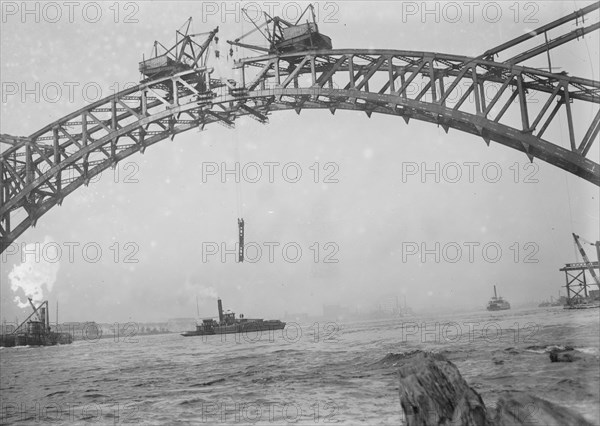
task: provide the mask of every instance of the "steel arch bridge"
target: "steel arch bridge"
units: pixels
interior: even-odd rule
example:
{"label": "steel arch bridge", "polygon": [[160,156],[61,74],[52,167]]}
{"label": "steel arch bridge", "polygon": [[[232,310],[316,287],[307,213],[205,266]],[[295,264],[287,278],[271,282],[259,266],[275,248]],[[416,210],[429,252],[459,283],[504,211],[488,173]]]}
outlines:
{"label": "steel arch bridge", "polygon": [[[488,145],[493,141],[522,152],[532,161],[537,158],[600,186],[600,165],[587,157],[600,129],[600,82],[523,66],[519,63],[599,28],[600,23],[579,28],[535,48],[524,51],[506,61],[494,62],[495,55],[524,41],[599,8],[597,3],[490,50],[477,57],[398,50],[332,49],[270,54],[235,61],[241,78],[238,82],[219,78],[199,60],[206,52],[206,43],[200,53],[192,55],[193,67],[165,76],[150,78],[138,85],[98,101],[55,121],[27,137],[1,136],[2,149],[0,165],[0,238],[2,251],[49,210],[82,185],[88,185],[92,178],[127,157],[163,140],[188,130],[214,123],[232,127],[238,117],[248,116],[266,124],[271,113],[285,110],[324,109],[334,113],[338,110],[360,111],[370,117],[374,112],[432,123],[447,131],[451,128],[482,137]],[[568,124],[567,143],[548,128],[562,117]],[[594,112],[591,117],[577,111],[590,106]]]}

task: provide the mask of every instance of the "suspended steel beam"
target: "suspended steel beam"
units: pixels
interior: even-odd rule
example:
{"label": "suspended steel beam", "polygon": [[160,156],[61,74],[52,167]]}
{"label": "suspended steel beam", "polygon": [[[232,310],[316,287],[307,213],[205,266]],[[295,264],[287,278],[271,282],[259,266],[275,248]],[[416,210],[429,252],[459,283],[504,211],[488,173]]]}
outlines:
{"label": "suspended steel beam", "polygon": [[596,2],[584,8],[583,8],[543,26],[540,27],[523,35],[513,39],[498,46],[488,50],[479,56],[477,58],[491,58],[501,52],[539,35],[544,33],[559,26],[584,16],[600,8],[600,2]]}
{"label": "suspended steel beam", "polygon": [[505,61],[506,63],[517,64],[536,56],[568,42],[572,40],[583,36],[599,29],[600,27],[600,23],[596,23],[587,27],[579,28],[550,41],[547,43],[542,44],[525,52],[519,54]]}

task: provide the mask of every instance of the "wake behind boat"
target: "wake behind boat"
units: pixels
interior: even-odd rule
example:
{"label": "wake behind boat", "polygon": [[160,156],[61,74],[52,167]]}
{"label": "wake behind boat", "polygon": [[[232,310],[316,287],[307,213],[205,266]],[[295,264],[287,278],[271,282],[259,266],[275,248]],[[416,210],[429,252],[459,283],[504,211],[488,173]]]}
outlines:
{"label": "wake behind boat", "polygon": [[204,319],[202,324],[196,325],[196,330],[192,331],[186,331],[180,335],[187,337],[220,334],[229,334],[247,332],[266,331],[284,329],[286,323],[279,320],[274,320],[252,319],[244,318],[243,314],[240,314],[240,318],[236,319],[234,312],[224,313],[220,297],[217,302],[218,306],[219,321],[212,319]]}

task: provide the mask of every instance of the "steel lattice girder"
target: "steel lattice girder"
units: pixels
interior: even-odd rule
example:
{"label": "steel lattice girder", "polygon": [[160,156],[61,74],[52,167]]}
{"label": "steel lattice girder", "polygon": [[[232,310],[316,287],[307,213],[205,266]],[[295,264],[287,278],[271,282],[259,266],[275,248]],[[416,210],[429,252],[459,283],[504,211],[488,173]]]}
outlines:
{"label": "steel lattice girder", "polygon": [[[199,93],[190,82],[195,75],[202,79],[206,68],[192,70],[139,85],[103,99],[64,117],[25,138],[0,135],[3,148],[0,164],[0,236],[3,250],[41,216],[81,185],[87,185],[90,179],[128,156],[164,139],[194,128],[216,122],[232,127],[237,117],[249,116],[265,123],[270,112],[292,109],[299,113],[303,108],[364,111],[369,117],[373,112],[401,116],[407,121],[412,118],[480,136],[489,144],[492,140],[525,153],[532,160],[536,157],[600,186],[600,166],[586,157],[599,131],[600,82],[475,58],[434,53],[387,50],[332,50],[250,58],[235,63],[242,71],[242,86],[235,92],[233,87],[214,79],[210,80],[210,93]],[[569,131],[567,147],[541,137],[562,110],[565,114]],[[593,107],[596,112],[582,137],[576,139],[574,102]],[[527,98],[527,92],[540,93],[547,97],[535,113]],[[25,211],[25,218],[11,228],[11,215]],[[486,89],[494,84],[498,92],[486,100]]]}

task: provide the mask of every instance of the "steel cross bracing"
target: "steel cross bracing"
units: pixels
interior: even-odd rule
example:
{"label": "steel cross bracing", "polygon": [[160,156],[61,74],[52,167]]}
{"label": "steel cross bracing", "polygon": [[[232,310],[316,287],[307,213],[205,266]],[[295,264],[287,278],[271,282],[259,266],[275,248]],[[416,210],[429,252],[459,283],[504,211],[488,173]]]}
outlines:
{"label": "steel cross bracing", "polygon": [[[600,82],[521,66],[508,62],[498,62],[482,57],[474,58],[439,53],[393,50],[357,50],[345,49],[304,52],[248,58],[235,62],[241,70],[242,81],[237,83],[208,77],[213,70],[202,67],[146,82],[103,99],[62,118],[27,137],[1,135],[2,149],[0,165],[0,237],[3,250],[45,213],[81,185],[87,185],[93,177],[127,157],[165,139],[194,128],[214,123],[232,127],[239,116],[249,116],[265,124],[273,111],[315,109],[362,111],[367,114],[378,113],[400,116],[408,123],[411,118],[439,125],[447,132],[451,128],[479,136],[488,144],[494,141],[522,152],[531,160],[538,158],[600,186],[600,165],[587,157],[600,129]],[[559,119],[567,121],[565,141],[555,128]],[[199,79],[206,81],[201,92],[194,83]]]}

